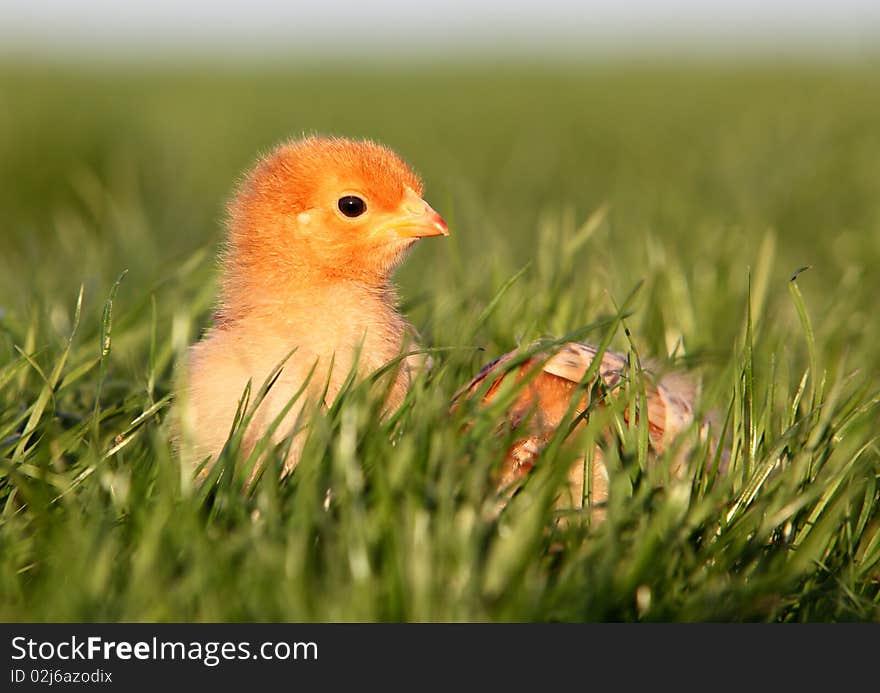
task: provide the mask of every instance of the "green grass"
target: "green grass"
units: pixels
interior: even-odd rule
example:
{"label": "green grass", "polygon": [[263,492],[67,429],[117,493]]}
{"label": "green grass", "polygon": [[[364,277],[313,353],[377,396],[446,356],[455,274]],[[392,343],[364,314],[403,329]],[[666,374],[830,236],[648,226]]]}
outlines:
{"label": "green grass", "polygon": [[[880,324],[875,313],[880,284],[880,75],[874,66],[709,67],[632,65],[583,67],[478,66],[474,68],[209,70],[52,68],[6,64],[0,73],[0,620],[43,620],[725,620],[880,620]],[[314,419],[301,467],[283,484],[269,473],[249,492],[234,472],[197,489],[168,443],[175,363],[210,320],[223,204],[236,179],[261,149],[303,131],[374,137],[401,152],[424,175],[428,199],[449,221],[452,237],[424,241],[399,274],[404,309],[434,351],[435,366],[393,420],[379,421],[375,392],[355,386],[324,416]],[[585,338],[676,360],[703,378],[702,410],[719,412],[731,435],[730,475],[715,480],[709,450],[697,444],[688,478],[674,481],[646,459],[642,431],[621,425],[619,444],[609,450],[613,494],[604,523],[585,514],[556,525],[552,501],[567,463],[595,430],[551,451],[524,491],[495,520],[489,476],[507,441],[492,435],[495,411],[447,410],[451,395],[490,358],[540,337],[561,337],[593,323]],[[641,281],[623,324],[609,334],[609,320]],[[234,454],[217,467],[231,473]],[[636,386],[619,406],[637,401]]]}

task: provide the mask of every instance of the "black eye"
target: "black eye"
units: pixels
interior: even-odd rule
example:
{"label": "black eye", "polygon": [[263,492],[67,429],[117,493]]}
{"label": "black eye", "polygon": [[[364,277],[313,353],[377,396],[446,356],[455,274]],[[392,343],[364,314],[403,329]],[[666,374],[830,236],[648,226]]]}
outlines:
{"label": "black eye", "polygon": [[363,214],[366,210],[366,203],[359,197],[350,195],[341,197],[338,201],[338,209],[347,217],[357,217]]}

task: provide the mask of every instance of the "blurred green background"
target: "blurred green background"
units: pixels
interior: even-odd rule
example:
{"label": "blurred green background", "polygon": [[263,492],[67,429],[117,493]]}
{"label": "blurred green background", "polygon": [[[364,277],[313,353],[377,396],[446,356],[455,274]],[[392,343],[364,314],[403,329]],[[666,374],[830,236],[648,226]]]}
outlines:
{"label": "blurred green background", "polygon": [[[122,270],[130,271],[119,300],[129,300],[164,278],[200,247],[212,253],[222,237],[224,205],[240,174],[260,154],[286,138],[312,132],[378,139],[397,150],[424,176],[428,200],[451,221],[451,243],[424,244],[400,273],[404,298],[428,289],[453,292],[451,249],[468,261],[463,271],[491,275],[497,286],[508,274],[538,254],[538,227],[549,218],[579,224],[600,206],[608,206],[607,223],[578,268],[618,297],[647,275],[652,263],[674,262],[695,285],[687,335],[689,346],[724,347],[738,331],[749,270],[757,264],[761,241],[770,230],[778,241],[770,278],[777,293],[797,267],[812,266],[802,283],[810,304],[819,317],[845,292],[851,313],[846,343],[876,335],[870,316],[880,285],[876,268],[880,255],[880,73],[875,65],[742,65],[631,61],[578,65],[510,64],[459,66],[297,68],[71,67],[6,64],[0,71],[0,208],[2,212],[2,303],[9,311],[49,297],[70,309],[80,282],[90,296],[103,297]],[[585,304],[578,320],[587,323],[597,310]],[[540,325],[539,330],[567,331],[564,325]],[[865,352],[876,367],[876,348]]]}

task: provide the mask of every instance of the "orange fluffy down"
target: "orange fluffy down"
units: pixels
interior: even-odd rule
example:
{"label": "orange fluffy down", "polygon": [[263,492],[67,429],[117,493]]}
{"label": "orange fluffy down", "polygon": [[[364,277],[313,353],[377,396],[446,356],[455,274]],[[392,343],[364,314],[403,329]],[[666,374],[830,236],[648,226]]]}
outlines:
{"label": "orange fluffy down", "polygon": [[[419,237],[381,230],[401,219],[428,215],[435,226],[443,221],[421,200],[422,182],[396,154],[373,142],[312,137],[281,145],[258,162],[244,178],[229,206],[226,242],[221,255],[220,294],[213,325],[189,351],[182,393],[181,453],[193,465],[218,455],[229,433],[238,403],[249,381],[255,392],[278,364],[294,349],[275,384],[257,411],[243,441],[246,453],[314,370],[306,395],[286,416],[274,435],[277,441],[290,434],[302,406],[314,403],[327,382],[326,401],[332,401],[358,357],[358,372],[364,375],[381,367],[409,348],[414,331],[397,309],[397,296],[391,280],[393,271]],[[405,397],[413,361],[403,362],[388,397],[388,408],[395,408]],[[355,194],[365,199],[368,212],[356,220],[344,217],[336,205],[340,196]],[[299,457],[296,443],[287,463],[291,469]]]}

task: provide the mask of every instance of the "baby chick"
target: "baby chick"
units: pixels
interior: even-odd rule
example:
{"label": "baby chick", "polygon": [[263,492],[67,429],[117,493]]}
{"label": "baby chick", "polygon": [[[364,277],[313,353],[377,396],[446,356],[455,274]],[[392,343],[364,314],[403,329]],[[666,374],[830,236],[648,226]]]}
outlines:
{"label": "baby chick", "polygon": [[[272,436],[276,441],[290,434],[305,401],[315,402],[326,386],[325,402],[332,402],[356,362],[360,375],[375,371],[411,347],[413,330],[398,310],[392,274],[414,244],[422,237],[448,235],[447,223],[422,199],[422,184],[418,176],[392,151],[371,141],[310,137],[281,145],[258,162],[245,177],[229,206],[226,245],[221,257],[220,295],[213,326],[189,349],[184,397],[186,402],[182,440],[183,457],[193,464],[218,456],[229,434],[238,405],[248,382],[255,392],[286,356],[282,371],[256,412],[244,436],[243,447],[247,453],[306,382],[308,395],[296,402]],[[403,361],[386,401],[391,410],[401,403],[408,389],[411,363]],[[288,455],[285,472],[299,460],[296,444]]]}

